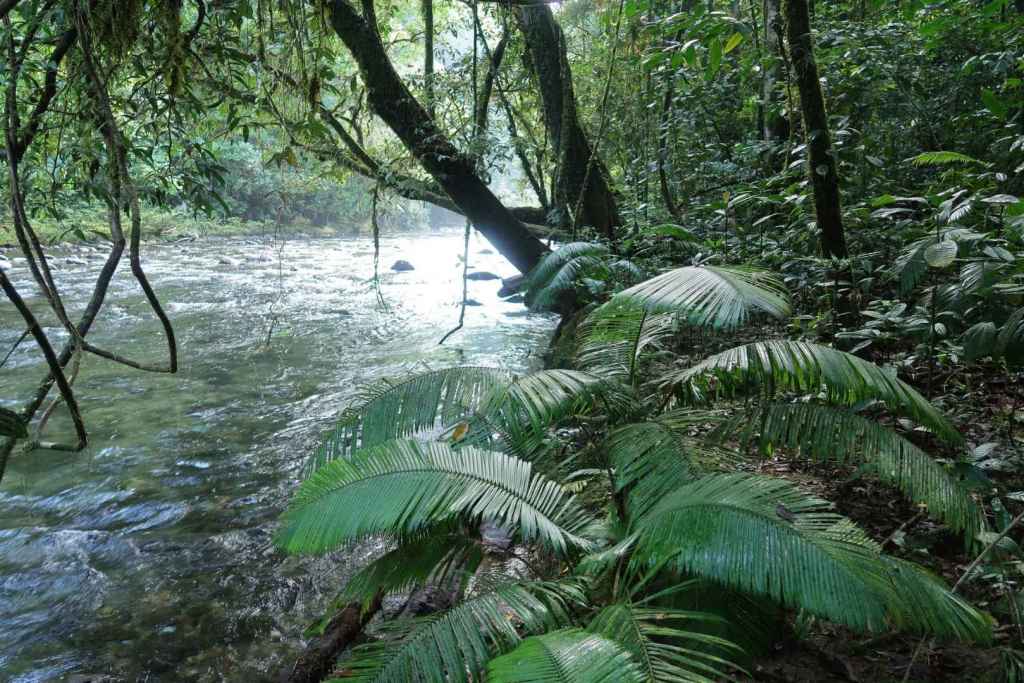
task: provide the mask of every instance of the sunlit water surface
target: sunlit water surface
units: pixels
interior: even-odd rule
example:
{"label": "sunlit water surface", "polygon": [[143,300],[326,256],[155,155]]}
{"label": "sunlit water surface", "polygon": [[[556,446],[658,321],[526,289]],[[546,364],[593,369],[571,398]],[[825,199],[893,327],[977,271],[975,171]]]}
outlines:
{"label": "sunlit water surface", "polygon": [[[302,630],[374,549],[370,546],[317,559],[288,558],[271,545],[275,521],[296,486],[299,467],[321,433],[362,383],[416,369],[466,364],[498,366],[520,371],[537,366],[554,324],[550,317],[526,314],[522,306],[497,299],[498,281],[470,282],[470,295],[482,305],[467,308],[465,328],[440,347],[437,340],[457,321],[461,291],[461,233],[441,234],[384,240],[381,258],[381,307],[372,284],[372,246],[365,240],[233,240],[147,247],[148,274],[174,321],[181,352],[181,370],[174,376],[136,372],[95,357],[85,359],[76,387],[92,440],[84,453],[16,452],[0,487],[0,681],[50,681],[85,673],[115,674],[116,680],[253,681],[277,670],[300,650]],[[162,334],[124,263],[90,339],[98,345],[146,362],[161,362],[165,349]],[[0,371],[0,405],[14,409],[33,392],[43,370],[36,348],[25,342]],[[59,283],[72,311],[80,312],[104,254],[98,250],[79,263],[55,258]],[[473,240],[471,268],[511,276],[515,271],[483,242]],[[0,302],[0,358],[23,330],[12,305]],[[45,438],[70,440],[70,422],[57,411]],[[37,295],[30,301],[54,338],[64,339]],[[24,293],[35,293],[23,264],[11,274]],[[415,271],[394,274],[389,268],[398,257],[412,262]]]}

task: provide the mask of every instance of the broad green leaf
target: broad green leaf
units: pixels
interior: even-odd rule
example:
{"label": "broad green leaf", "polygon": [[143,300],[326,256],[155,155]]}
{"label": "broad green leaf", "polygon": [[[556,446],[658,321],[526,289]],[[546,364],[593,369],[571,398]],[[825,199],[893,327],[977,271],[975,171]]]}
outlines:
{"label": "broad green leaf", "polygon": [[959,250],[956,242],[952,240],[943,240],[927,247],[924,252],[924,258],[930,267],[938,269],[947,267],[953,263]]}
{"label": "broad green leaf", "polygon": [[996,347],[997,335],[997,329],[995,323],[987,321],[975,324],[964,333],[963,342],[965,360],[973,361],[992,354]]}
{"label": "broad green leaf", "polygon": [[723,49],[723,54],[727,54],[741,44],[745,38],[741,33],[737,32],[732,34],[726,43]]}

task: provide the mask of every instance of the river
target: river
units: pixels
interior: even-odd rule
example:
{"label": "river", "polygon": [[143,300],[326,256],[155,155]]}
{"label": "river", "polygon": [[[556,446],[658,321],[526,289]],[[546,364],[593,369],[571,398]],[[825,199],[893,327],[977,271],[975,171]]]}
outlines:
{"label": "river", "polygon": [[[173,321],[180,345],[180,372],[173,376],[134,371],[96,357],[85,358],[75,387],[90,434],[90,446],[81,453],[15,451],[0,489],[0,679],[24,683],[105,674],[119,681],[255,681],[286,663],[300,650],[302,629],[319,614],[347,577],[376,550],[370,545],[320,558],[287,558],[271,543],[277,517],[297,485],[300,467],[320,435],[362,383],[419,369],[465,364],[498,366],[520,371],[538,366],[555,322],[497,298],[498,280],[470,282],[470,296],[482,305],[467,308],[465,328],[439,347],[438,339],[457,322],[461,295],[461,231],[382,240],[380,302],[372,283],[372,246],[368,240],[213,240],[147,246],[143,263]],[[160,363],[166,352],[161,333],[124,261],[89,340],[134,359]],[[0,405],[15,409],[32,393],[44,369],[37,349],[26,340],[0,371]],[[59,286],[71,312],[80,312],[104,254],[98,250],[54,258]],[[475,236],[470,250],[472,269],[510,275],[515,271]],[[12,304],[0,301],[0,359],[23,330]],[[45,439],[71,439],[70,421],[59,410],[46,429]],[[64,339],[41,298],[28,299],[55,339]],[[25,267],[10,274],[25,295],[33,293]],[[395,274],[389,267],[399,258],[410,261],[416,270]]]}

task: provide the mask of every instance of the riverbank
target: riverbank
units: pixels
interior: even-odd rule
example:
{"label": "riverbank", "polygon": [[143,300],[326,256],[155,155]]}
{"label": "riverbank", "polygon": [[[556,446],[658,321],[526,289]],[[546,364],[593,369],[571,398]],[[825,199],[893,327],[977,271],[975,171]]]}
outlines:
{"label": "riverbank", "polygon": [[[349,224],[344,228],[292,221],[286,226],[263,220],[249,220],[237,217],[219,217],[195,216],[191,212],[145,206],[142,211],[143,238],[147,241],[172,241],[205,237],[264,237],[281,236],[314,238],[322,237],[352,236],[361,233],[360,227]],[[64,218],[40,217],[33,219],[32,226],[44,245],[104,244],[111,240],[106,210],[98,206],[84,206],[68,210]],[[0,249],[16,246],[16,237],[8,218],[0,224]]]}

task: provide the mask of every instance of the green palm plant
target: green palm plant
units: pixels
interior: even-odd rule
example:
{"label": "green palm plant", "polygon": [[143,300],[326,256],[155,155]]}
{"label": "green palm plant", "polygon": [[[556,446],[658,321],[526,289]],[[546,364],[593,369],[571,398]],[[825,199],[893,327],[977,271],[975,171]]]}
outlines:
{"label": "green palm plant", "polygon": [[602,284],[615,280],[636,282],[644,278],[642,270],[629,260],[618,257],[605,244],[586,242],[573,242],[565,245],[544,257],[527,277],[523,284],[527,306],[539,310],[557,310],[565,297],[576,291],[584,280]]}
{"label": "green palm plant", "polygon": [[[492,369],[460,368],[429,372],[370,390],[343,414],[315,458],[316,470],[301,484],[276,539],[289,553],[326,552],[371,537],[386,539],[392,548],[357,574],[345,589],[344,599],[361,599],[435,582],[459,584],[457,606],[425,619],[403,620],[380,629],[379,638],[355,650],[344,666],[357,680],[470,681],[714,681],[741,669],[746,654],[738,635],[754,611],[777,619],[778,609],[798,609],[867,633],[896,627],[942,637],[981,641],[990,636],[990,621],[924,570],[889,556],[856,525],[834,512],[832,505],[778,478],[719,471],[739,455],[722,443],[723,435],[737,434],[732,422],[706,406],[713,398],[748,396],[747,435],[811,458],[862,461],[952,527],[970,535],[984,524],[973,502],[936,461],[895,433],[856,414],[855,405],[869,400],[916,421],[952,445],[961,441],[945,417],[912,388],[874,365],[830,348],[799,342],[764,342],[739,347],[653,381],[643,381],[640,360],[647,349],[667,342],[682,325],[730,331],[758,314],[785,317],[789,301],[773,276],[744,269],[682,268],[625,290],[591,312],[580,328],[577,358],[584,371],[544,371],[518,378]],[[529,564],[532,581],[479,579],[488,552],[479,532],[482,522],[496,523],[510,533],[516,546],[552,559],[540,569]],[[569,421],[581,424],[589,445],[572,460],[589,458],[594,466],[571,474],[558,459],[539,460],[554,428]],[[670,403],[643,400],[649,386],[671,388]],[[745,609],[729,608],[713,597],[731,594]]]}

